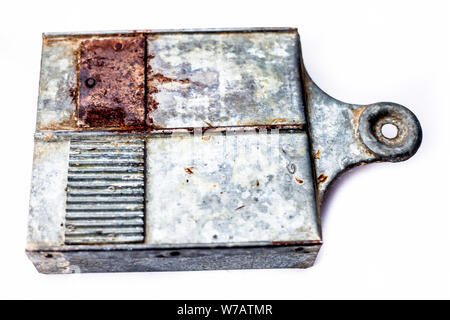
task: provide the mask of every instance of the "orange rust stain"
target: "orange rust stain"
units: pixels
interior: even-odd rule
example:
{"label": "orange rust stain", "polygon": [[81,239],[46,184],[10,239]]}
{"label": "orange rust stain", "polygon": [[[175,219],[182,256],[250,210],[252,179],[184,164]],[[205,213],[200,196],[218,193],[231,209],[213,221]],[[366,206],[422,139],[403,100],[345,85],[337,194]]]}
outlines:
{"label": "orange rust stain", "polygon": [[77,119],[74,113],[71,113],[69,117],[59,122],[50,123],[43,126],[39,126],[39,130],[77,130],[78,128],[77,123]]}
{"label": "orange rust stain", "polygon": [[214,184],[213,183],[212,187],[215,188],[218,186]]}
{"label": "orange rust stain", "polygon": [[211,138],[211,136],[204,136],[203,135],[202,140],[207,141],[209,141]]}
{"label": "orange rust stain", "polygon": [[328,178],[329,177],[323,174],[321,174],[317,179],[317,180],[319,184],[322,183],[326,182],[326,181]]}
{"label": "orange rust stain", "polygon": [[[102,39],[107,38],[124,37],[128,37],[145,36],[148,32],[138,32],[135,30],[125,33],[120,33],[120,32],[108,34],[107,35],[99,33],[85,34],[74,34],[69,37],[65,36],[55,36],[43,35],[43,45],[46,46],[54,44],[52,43],[65,42],[72,43],[76,44],[83,40],[90,39]],[[158,35],[151,34],[156,38]],[[149,37],[152,35],[148,35]]]}
{"label": "orange rust stain", "polygon": [[45,156],[47,152],[46,151],[41,149],[42,148],[36,148],[35,152],[34,153],[34,157],[35,161],[39,161],[41,158]]}
{"label": "orange rust stain", "polygon": [[[72,87],[68,89],[68,93],[71,98],[73,103],[77,105],[78,103],[78,94],[79,96],[78,90],[78,86],[75,88]],[[77,62],[77,67],[79,67],[78,63]],[[78,69],[77,72],[78,74]]]}
{"label": "orange rust stain", "polygon": [[354,128],[356,129],[357,128],[359,119],[362,113],[367,107],[368,106],[364,106],[358,109],[355,109],[351,110],[353,114],[353,120],[352,120]]}
{"label": "orange rust stain", "polygon": [[272,121],[272,124],[282,123],[283,122],[287,122],[287,119],[283,118],[278,118],[280,119],[276,119]]}
{"label": "orange rust stain", "polygon": [[299,179],[300,178],[295,177],[295,179],[299,184],[303,184],[303,180]]}
{"label": "orange rust stain", "polygon": [[321,155],[320,150],[320,149],[313,155],[314,159],[320,159],[320,153]]}
{"label": "orange rust stain", "polygon": [[[159,85],[167,83],[177,83],[197,86],[202,87],[201,83],[191,81],[190,79],[183,79],[171,78],[164,75],[160,73],[155,72],[152,68],[150,61],[156,57],[154,55],[148,54],[147,69],[148,78],[147,85],[147,93],[148,117],[146,122],[151,128],[156,128],[151,117],[151,110],[157,110],[159,106],[159,102],[157,100],[155,96],[160,90]],[[152,41],[157,39],[158,35],[148,35],[148,40]]]}
{"label": "orange rust stain", "polygon": [[45,47],[49,47],[55,44],[63,42],[68,43],[75,46],[79,44],[80,40],[79,38],[75,38],[71,37],[72,38],[63,37],[55,38],[51,38],[44,36],[43,39],[43,46]]}
{"label": "orange rust stain", "polygon": [[145,65],[144,61],[145,51],[145,37],[116,37],[112,38],[85,40],[81,42],[79,81],[79,95],[78,116],[80,124],[87,127],[110,127],[139,126],[144,125],[145,106],[144,102],[145,84]]}
{"label": "orange rust stain", "polygon": [[185,172],[189,174],[194,174],[193,169],[194,171],[195,167],[186,167],[188,168],[184,168]]}
{"label": "orange rust stain", "polygon": [[152,75],[152,79],[150,80],[155,80],[161,83],[176,82],[184,83],[188,83],[191,81],[188,79],[176,79],[168,77],[160,73],[157,73]]}

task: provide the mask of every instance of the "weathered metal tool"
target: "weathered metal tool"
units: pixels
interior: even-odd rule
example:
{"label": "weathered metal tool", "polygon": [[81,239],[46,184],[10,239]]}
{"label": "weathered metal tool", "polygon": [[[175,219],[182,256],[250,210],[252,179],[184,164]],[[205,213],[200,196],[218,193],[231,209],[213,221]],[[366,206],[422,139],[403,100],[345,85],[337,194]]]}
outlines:
{"label": "weathered metal tool", "polygon": [[[348,104],[332,98],[317,87],[304,69],[297,29],[143,31],[79,34],[44,34],[31,196],[27,254],[41,273],[186,270],[308,267],[312,265],[321,245],[320,206],[327,188],[344,171],[355,166],[378,161],[401,161],[413,156],[421,143],[421,127],[415,116],[403,106],[385,102],[368,105]],[[383,126],[391,124],[398,131],[391,137],[383,133]]]}

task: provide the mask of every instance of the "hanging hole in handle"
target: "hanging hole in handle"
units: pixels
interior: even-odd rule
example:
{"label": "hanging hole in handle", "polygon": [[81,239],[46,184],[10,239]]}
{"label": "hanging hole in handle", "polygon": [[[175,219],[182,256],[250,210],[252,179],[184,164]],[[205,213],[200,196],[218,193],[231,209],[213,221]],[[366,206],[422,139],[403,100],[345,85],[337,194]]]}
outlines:
{"label": "hanging hole in handle", "polygon": [[[401,144],[407,136],[408,132],[408,127],[401,118],[401,115],[393,112],[387,113],[382,112],[374,115],[369,119],[372,129],[372,133],[379,142],[387,146],[393,146]],[[386,135],[383,130],[386,127],[391,129],[390,137]],[[390,132],[386,130],[387,134]]]}
{"label": "hanging hole in handle", "polygon": [[[413,155],[417,150],[421,142],[422,134],[420,125],[414,114],[406,108],[398,104],[382,102],[371,105],[366,108],[360,116],[358,129],[360,138],[366,147],[371,151],[379,156],[384,160],[393,161],[400,161],[405,160]],[[386,131],[390,128],[391,131]]]}
{"label": "hanging hole in handle", "polygon": [[388,139],[395,139],[398,135],[398,128],[396,125],[389,123],[387,123],[381,126],[381,132],[384,137]]}

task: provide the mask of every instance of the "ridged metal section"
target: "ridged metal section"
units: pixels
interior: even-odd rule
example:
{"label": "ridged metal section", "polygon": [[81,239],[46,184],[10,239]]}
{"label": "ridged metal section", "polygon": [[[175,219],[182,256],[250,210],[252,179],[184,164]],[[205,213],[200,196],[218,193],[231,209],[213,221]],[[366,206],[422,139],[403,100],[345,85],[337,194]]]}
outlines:
{"label": "ridged metal section", "polygon": [[89,139],[77,138],[71,139],[70,146],[67,192],[67,200],[65,226],[65,243],[69,245],[90,244],[111,244],[144,242],[144,218],[145,142],[141,139]]}

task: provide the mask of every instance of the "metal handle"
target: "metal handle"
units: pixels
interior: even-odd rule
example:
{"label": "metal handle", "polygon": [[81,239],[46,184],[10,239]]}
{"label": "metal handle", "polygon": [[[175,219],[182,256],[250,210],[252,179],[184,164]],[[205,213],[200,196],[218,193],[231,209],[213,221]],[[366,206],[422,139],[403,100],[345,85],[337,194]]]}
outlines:
{"label": "metal handle", "polygon": [[[305,110],[307,117],[317,188],[319,196],[319,203],[321,203],[330,185],[344,172],[354,167],[374,162],[385,161],[396,162],[408,159],[418,150],[422,137],[421,125],[415,115],[405,107],[395,103],[383,102],[367,105],[359,105],[346,103],[333,98],[318,87],[305,71],[304,79],[306,100]],[[388,124],[395,126],[397,134],[392,137],[388,137],[383,134],[383,127]]]}

